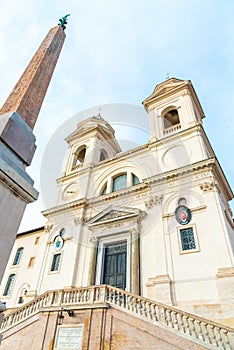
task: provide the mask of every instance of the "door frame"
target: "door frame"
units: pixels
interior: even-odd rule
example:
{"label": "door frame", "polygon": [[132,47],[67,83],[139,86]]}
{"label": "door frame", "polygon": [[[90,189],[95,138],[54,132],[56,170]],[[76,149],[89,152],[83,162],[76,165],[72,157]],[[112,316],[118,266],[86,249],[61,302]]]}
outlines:
{"label": "door frame", "polygon": [[96,285],[100,285],[102,283],[104,270],[105,250],[105,248],[109,245],[114,244],[118,244],[122,242],[126,242],[127,246],[126,267],[126,291],[130,292],[131,280],[131,273],[130,275],[131,267],[131,244],[130,235],[131,234],[127,233],[125,234],[121,234],[117,236],[119,237],[112,237],[100,238],[98,244],[97,260],[96,269],[96,274],[95,283]]}

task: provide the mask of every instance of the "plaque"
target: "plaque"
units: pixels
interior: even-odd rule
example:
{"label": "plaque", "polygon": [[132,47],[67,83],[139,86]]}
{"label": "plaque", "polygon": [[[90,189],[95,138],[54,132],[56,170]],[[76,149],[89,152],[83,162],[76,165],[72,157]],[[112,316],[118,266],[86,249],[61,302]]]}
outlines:
{"label": "plaque", "polygon": [[63,350],[72,349],[81,350],[82,348],[83,327],[83,325],[78,325],[80,326],[68,327],[59,327],[57,333],[56,341],[54,350]]}

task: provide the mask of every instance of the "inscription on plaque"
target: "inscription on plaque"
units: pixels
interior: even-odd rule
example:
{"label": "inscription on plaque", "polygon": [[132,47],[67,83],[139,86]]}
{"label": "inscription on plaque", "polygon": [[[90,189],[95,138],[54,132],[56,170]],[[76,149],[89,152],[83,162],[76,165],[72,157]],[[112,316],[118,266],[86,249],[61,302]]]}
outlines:
{"label": "inscription on plaque", "polygon": [[57,333],[57,337],[54,350],[61,350],[72,349],[81,350],[82,348],[83,327],[83,325],[78,325],[80,326],[72,327],[61,327],[59,328]]}

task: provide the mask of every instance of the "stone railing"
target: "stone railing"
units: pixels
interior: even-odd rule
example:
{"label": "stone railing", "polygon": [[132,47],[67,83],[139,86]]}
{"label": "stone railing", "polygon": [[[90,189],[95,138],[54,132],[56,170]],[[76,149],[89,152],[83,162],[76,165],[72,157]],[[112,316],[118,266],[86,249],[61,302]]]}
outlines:
{"label": "stone railing", "polygon": [[166,135],[176,132],[181,129],[181,124],[179,123],[177,124],[172,126],[164,129],[163,132],[164,135]]}
{"label": "stone railing", "polygon": [[1,333],[15,325],[43,310],[43,308],[51,308],[59,311],[61,307],[70,306],[74,309],[78,306],[87,305],[92,305],[106,303],[136,316],[147,320],[152,323],[164,326],[177,333],[204,346],[206,349],[211,349],[234,350],[234,330],[231,328],[169,306],[133,294],[108,285],[103,285],[84,288],[51,291],[44,294],[32,301],[26,304],[13,313],[7,315],[4,319],[1,328]]}

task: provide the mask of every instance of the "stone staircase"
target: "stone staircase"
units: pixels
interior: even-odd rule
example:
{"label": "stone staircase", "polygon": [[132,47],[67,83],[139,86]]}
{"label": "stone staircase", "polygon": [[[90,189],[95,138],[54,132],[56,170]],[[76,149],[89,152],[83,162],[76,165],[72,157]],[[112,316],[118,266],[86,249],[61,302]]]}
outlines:
{"label": "stone staircase", "polygon": [[120,310],[151,323],[169,330],[176,333],[182,337],[200,345],[205,349],[211,349],[234,350],[234,329],[211,321],[207,319],[191,314],[170,306],[147,299],[108,285],[101,285],[99,286],[92,286],[84,288],[79,288],[50,291],[45,293],[11,313],[5,316],[1,326],[1,332],[3,335],[13,327],[28,319],[32,316],[44,310],[61,310],[62,308],[71,309],[93,306],[92,307],[105,304],[109,306]]}

